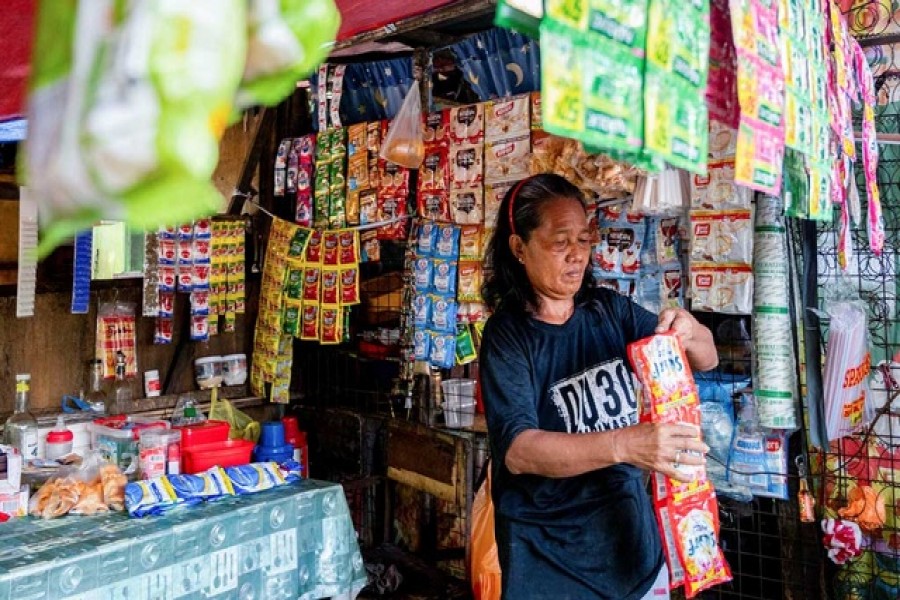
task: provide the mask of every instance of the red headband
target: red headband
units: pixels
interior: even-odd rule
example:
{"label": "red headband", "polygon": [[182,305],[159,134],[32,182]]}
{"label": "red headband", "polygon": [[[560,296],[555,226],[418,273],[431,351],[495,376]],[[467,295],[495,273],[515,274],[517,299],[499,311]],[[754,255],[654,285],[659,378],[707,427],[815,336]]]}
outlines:
{"label": "red headband", "polygon": [[510,195],[508,210],[508,218],[511,234],[515,235],[516,233],[514,223],[514,208],[515,200],[522,186],[531,177],[526,177],[519,182],[513,189]]}

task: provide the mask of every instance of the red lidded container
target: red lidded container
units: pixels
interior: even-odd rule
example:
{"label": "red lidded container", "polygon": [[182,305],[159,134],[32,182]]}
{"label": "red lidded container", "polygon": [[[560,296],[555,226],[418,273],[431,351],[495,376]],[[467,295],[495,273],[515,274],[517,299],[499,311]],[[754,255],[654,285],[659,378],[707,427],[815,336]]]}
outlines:
{"label": "red lidded container", "polygon": [[188,474],[194,474],[202,472],[214,466],[225,467],[244,465],[250,462],[252,452],[255,446],[253,442],[241,439],[239,440],[229,440],[206,444],[201,444],[183,448],[182,457],[183,471]]}
{"label": "red lidded container", "polygon": [[172,427],[181,430],[182,433],[181,444],[184,449],[204,444],[220,443],[229,440],[230,425],[226,421],[208,420],[201,423]]}

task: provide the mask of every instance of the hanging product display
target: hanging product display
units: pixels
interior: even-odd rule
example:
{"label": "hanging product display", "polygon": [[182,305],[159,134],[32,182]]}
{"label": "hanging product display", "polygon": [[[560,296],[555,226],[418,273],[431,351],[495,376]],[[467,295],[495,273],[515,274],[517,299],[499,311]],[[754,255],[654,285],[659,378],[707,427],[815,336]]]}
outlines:
{"label": "hanging product display", "polygon": [[125,302],[105,302],[100,304],[98,311],[96,334],[96,357],[101,360],[103,365],[102,376],[106,379],[111,379],[115,376],[117,359],[120,352],[124,355],[125,365],[125,376],[134,378],[137,374],[136,343],[136,329],[135,304]]}
{"label": "hanging product display", "polygon": [[858,430],[870,422],[874,412],[869,390],[870,357],[868,343],[866,310],[856,302],[832,302],[827,307],[830,319],[828,342],[824,371],[824,393],[826,412],[826,425],[829,441],[834,440]]}

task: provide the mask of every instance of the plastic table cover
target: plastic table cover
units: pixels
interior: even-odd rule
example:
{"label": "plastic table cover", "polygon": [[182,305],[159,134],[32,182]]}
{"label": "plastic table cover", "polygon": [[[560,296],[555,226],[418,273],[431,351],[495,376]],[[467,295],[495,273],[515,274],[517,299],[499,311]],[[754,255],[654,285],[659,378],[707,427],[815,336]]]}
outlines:
{"label": "plastic table cover", "polygon": [[355,598],[366,583],[366,574],[344,493],[339,485],[311,480],[251,495],[231,497],[205,504],[177,509],[163,516],[132,520],[124,512],[91,517],[72,516],[48,521],[21,519],[0,525],[0,600],[76,598],[80,599],[193,598],[289,599]]}

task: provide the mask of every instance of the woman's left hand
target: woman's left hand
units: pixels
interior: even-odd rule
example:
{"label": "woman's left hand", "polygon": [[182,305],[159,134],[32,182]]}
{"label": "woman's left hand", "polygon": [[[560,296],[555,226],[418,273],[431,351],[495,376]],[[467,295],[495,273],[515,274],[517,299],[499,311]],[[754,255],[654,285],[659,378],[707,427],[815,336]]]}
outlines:
{"label": "woman's left hand", "polygon": [[691,313],[684,309],[678,308],[667,308],[660,313],[656,333],[672,332],[679,338],[686,352],[692,368],[702,371],[714,368],[718,363],[718,356],[710,330],[698,322]]}
{"label": "woman's left hand", "polygon": [[686,310],[679,308],[667,308],[660,313],[656,332],[661,333],[672,332],[680,339],[683,344],[689,343],[694,337],[695,327],[701,327],[694,317]]}

